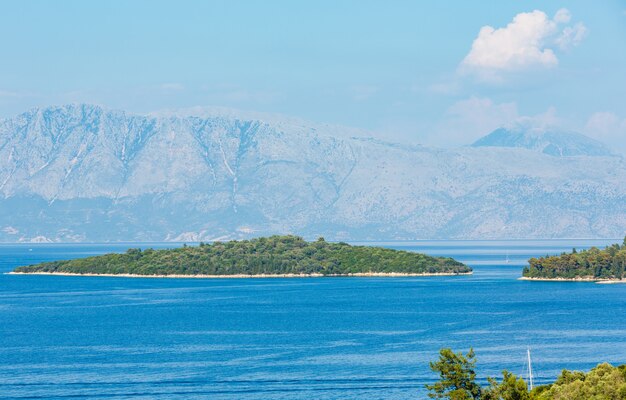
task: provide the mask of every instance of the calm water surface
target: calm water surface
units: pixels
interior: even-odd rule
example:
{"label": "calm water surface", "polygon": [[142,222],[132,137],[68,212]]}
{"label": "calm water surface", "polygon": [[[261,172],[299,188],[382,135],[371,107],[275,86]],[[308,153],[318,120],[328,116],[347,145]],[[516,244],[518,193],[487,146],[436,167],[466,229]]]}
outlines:
{"label": "calm water surface", "polygon": [[[212,279],[146,279],[0,275],[0,398],[145,398],[176,399],[199,398],[224,399],[387,399],[426,398],[423,385],[434,379],[427,366],[442,346],[466,350],[473,345],[478,355],[481,380],[506,368],[518,374],[525,373],[526,348],[531,347],[538,382],[553,379],[561,368],[588,369],[600,361],[626,363],[626,285],[601,285],[585,283],[526,282],[516,280],[529,257],[612,243],[616,241],[563,240],[555,241],[464,241],[386,242],[379,245],[454,257],[474,267],[474,276],[409,278]],[[7,272],[16,266],[48,260],[82,257],[135,247],[166,247],[172,244],[29,245],[0,245],[0,272]]]}

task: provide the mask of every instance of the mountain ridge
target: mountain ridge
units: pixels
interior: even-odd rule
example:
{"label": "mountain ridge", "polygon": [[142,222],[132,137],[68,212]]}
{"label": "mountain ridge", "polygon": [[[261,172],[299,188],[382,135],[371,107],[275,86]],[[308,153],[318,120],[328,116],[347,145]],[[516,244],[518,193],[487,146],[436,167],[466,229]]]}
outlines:
{"label": "mountain ridge", "polygon": [[577,155],[558,158],[532,149],[504,147],[472,147],[449,149],[399,145],[365,137],[353,137],[354,130],[338,137],[335,127],[294,125],[226,117],[138,115],[91,105],[78,104],[43,108],[0,121],[0,241],[152,241],[171,240],[194,241],[290,233],[341,240],[461,238],[581,237],[622,237],[626,226],[626,166],[622,157]]}

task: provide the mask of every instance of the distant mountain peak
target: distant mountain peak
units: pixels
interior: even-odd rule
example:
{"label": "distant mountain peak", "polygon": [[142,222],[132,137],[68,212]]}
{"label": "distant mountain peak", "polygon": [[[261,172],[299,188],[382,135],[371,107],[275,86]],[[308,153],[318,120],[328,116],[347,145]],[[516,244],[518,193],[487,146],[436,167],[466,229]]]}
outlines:
{"label": "distant mountain peak", "polygon": [[561,157],[576,156],[609,156],[613,154],[603,143],[576,132],[565,131],[552,127],[535,127],[524,124],[518,124],[511,126],[497,129],[473,143],[471,147],[498,147],[521,148],[535,150],[548,155]]}

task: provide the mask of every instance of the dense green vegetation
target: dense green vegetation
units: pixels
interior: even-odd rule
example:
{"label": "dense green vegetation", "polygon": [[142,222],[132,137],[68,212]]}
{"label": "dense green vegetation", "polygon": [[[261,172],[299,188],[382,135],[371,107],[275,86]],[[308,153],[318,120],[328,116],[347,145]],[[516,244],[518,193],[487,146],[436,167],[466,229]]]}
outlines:
{"label": "dense green vegetation", "polygon": [[438,373],[440,377],[440,380],[431,385],[425,385],[429,392],[429,397],[436,399],[453,399],[457,400],[474,399],[481,399],[482,388],[476,382],[475,361],[475,354],[472,348],[465,356],[461,353],[456,353],[449,349],[442,349],[440,352],[440,357],[438,361],[429,363],[431,370]]}
{"label": "dense green vegetation", "polygon": [[524,268],[523,273],[524,277],[534,278],[591,279],[626,279],[626,237],[622,245],[616,244],[609,246],[602,250],[594,247],[588,250],[577,252],[575,248],[571,253],[564,253],[558,256],[549,256],[537,258],[531,258],[529,261],[529,267]]}
{"label": "dense green vegetation", "polygon": [[626,400],[626,365],[615,367],[607,363],[600,364],[587,373],[576,371],[563,370],[555,382],[551,384],[538,386],[529,391],[526,382],[520,377],[505,370],[501,381],[488,377],[489,386],[481,387],[476,381],[475,365],[476,361],[474,352],[470,349],[467,354],[455,353],[450,349],[441,349],[439,361],[429,363],[432,370],[439,374],[439,380],[432,385],[426,385],[430,398],[437,399],[465,400]]}
{"label": "dense green vegetation", "polygon": [[49,262],[17,268],[14,272],[48,272],[88,274],[188,275],[219,275],[302,274],[343,275],[358,273],[402,273],[415,274],[438,273],[466,273],[472,271],[469,267],[450,258],[438,258],[416,253],[369,246],[352,246],[345,243],[330,243],[321,238],[314,242],[307,242],[296,236],[274,236],[241,241],[217,242],[164,250],[142,249],[130,249],[124,254],[111,254],[74,260]]}

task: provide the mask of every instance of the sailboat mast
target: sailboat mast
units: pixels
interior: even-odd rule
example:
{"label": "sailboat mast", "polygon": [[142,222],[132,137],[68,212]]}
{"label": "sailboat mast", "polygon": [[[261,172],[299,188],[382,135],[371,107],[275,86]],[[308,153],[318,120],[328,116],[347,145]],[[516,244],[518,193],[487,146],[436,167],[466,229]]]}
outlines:
{"label": "sailboat mast", "polygon": [[534,385],[533,384],[532,363],[531,365],[531,361],[530,350],[528,347],[527,351],[528,365],[529,376],[529,380],[530,390],[532,390]]}

